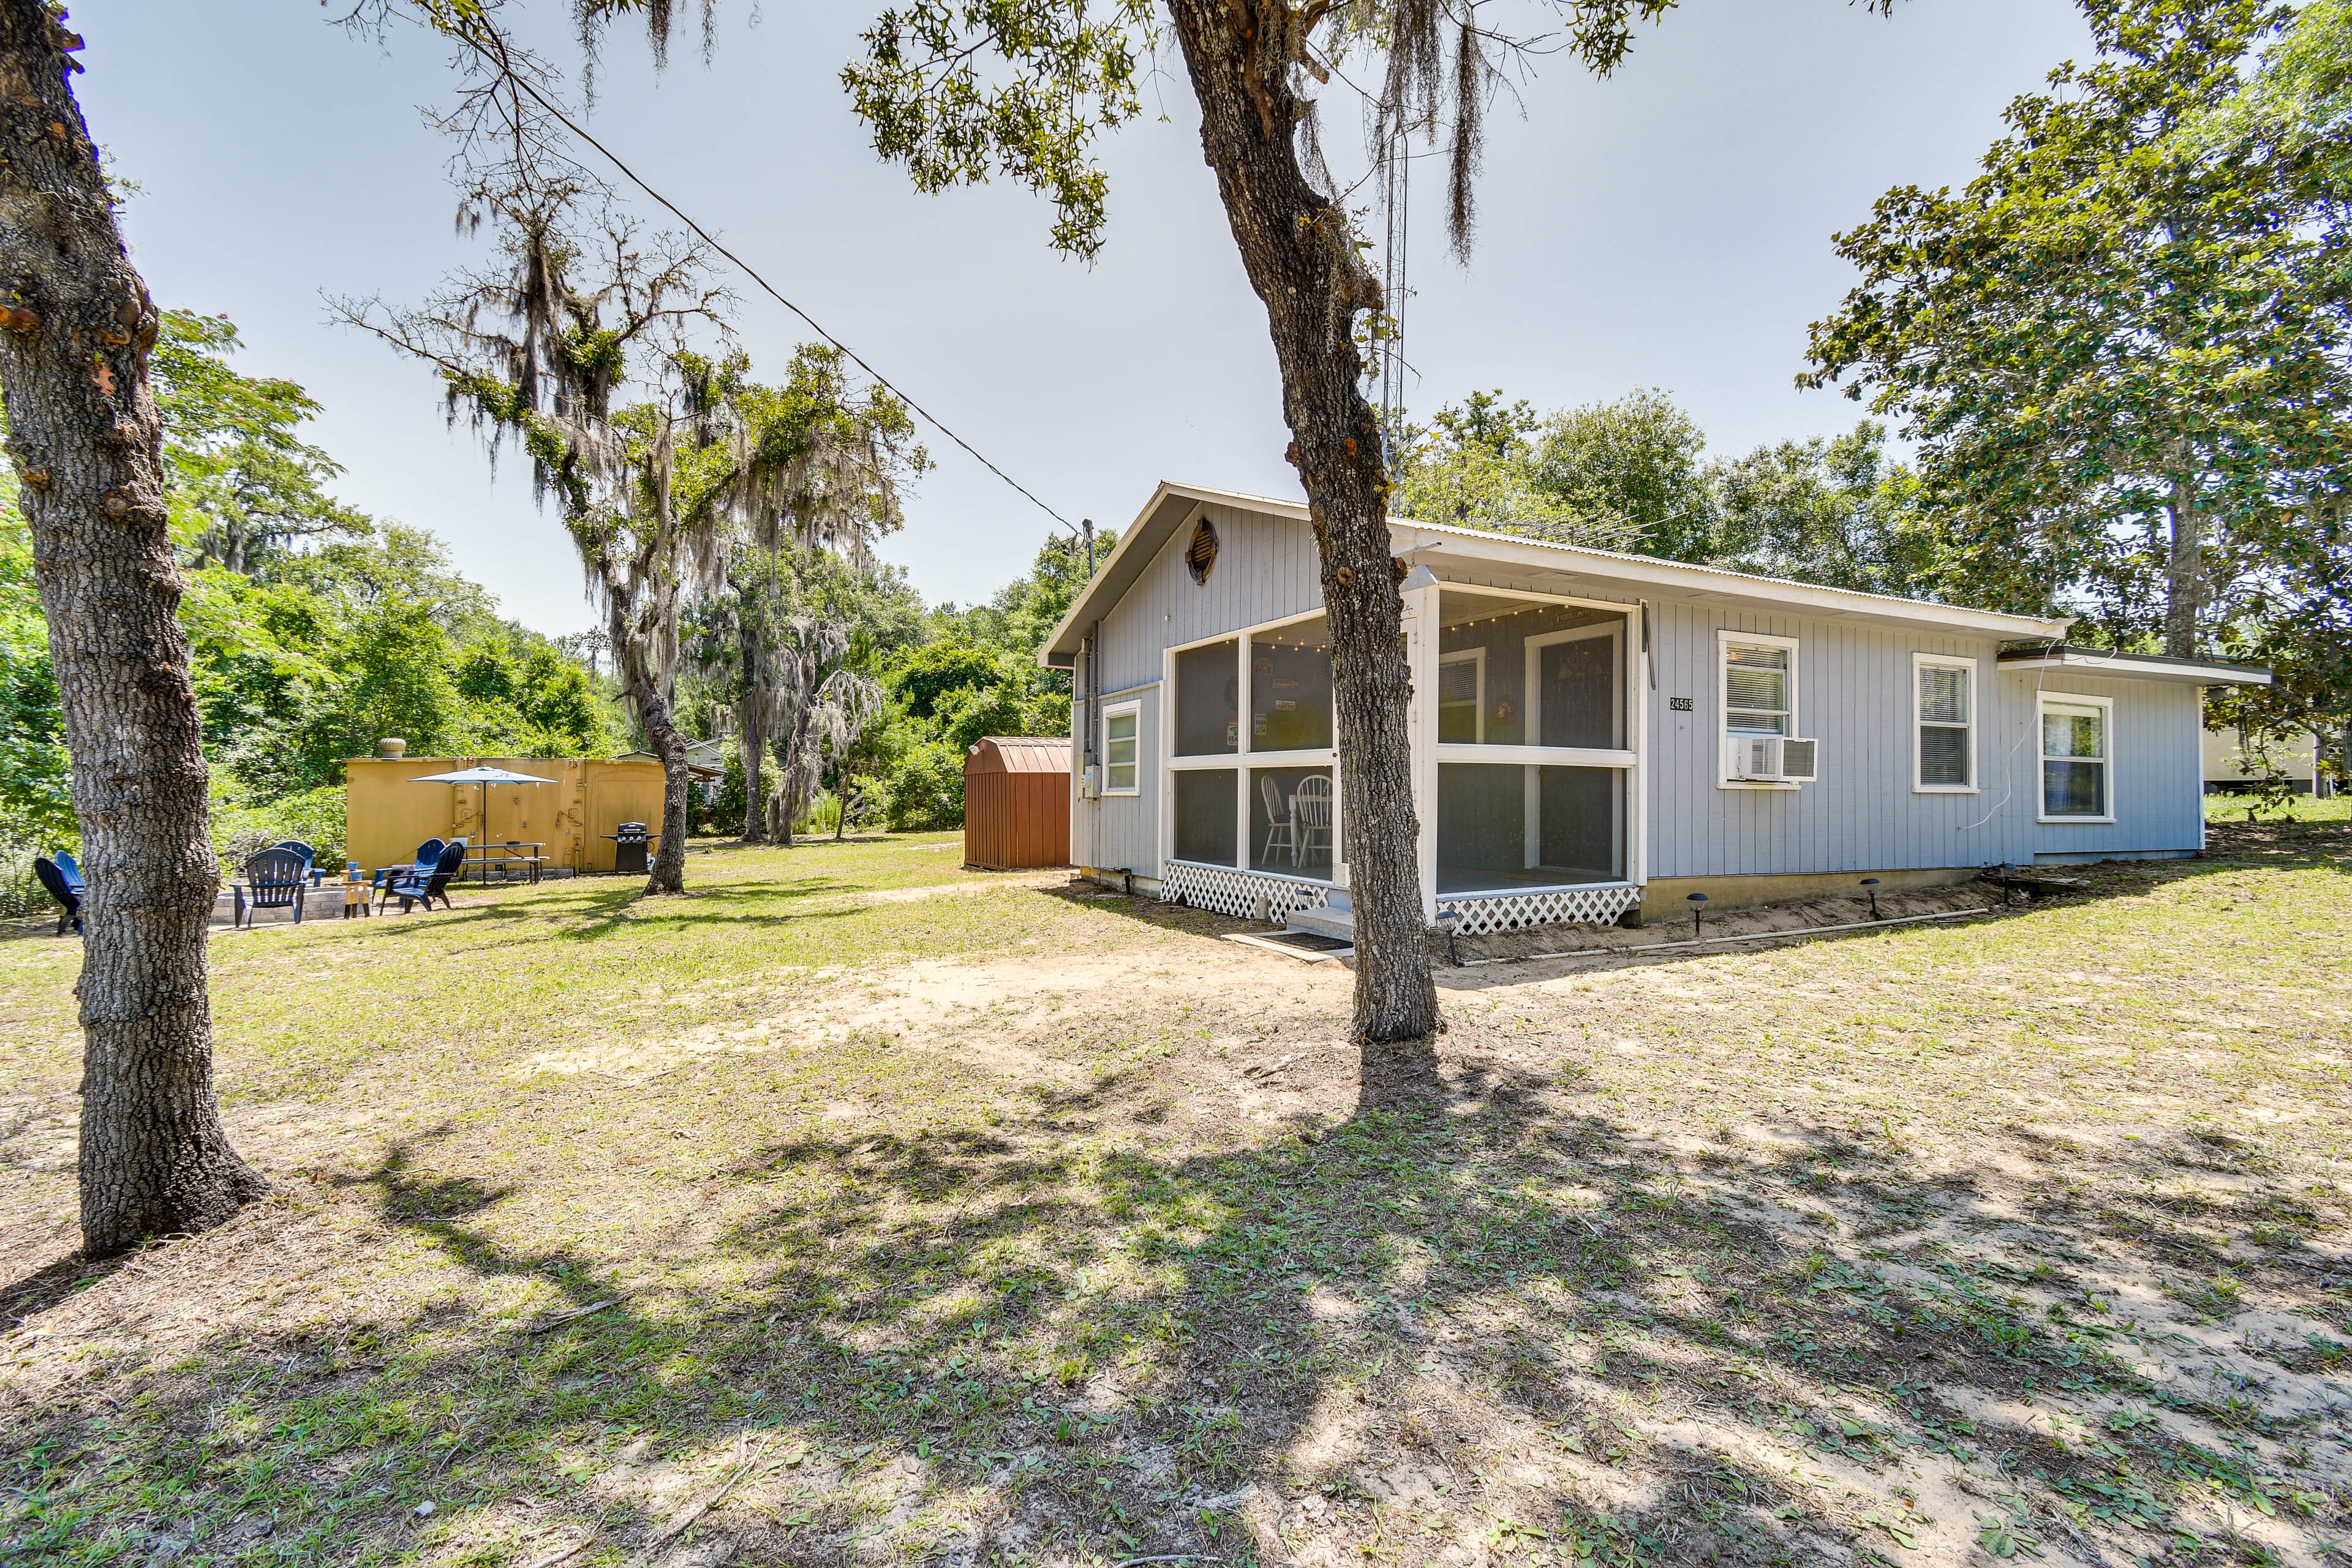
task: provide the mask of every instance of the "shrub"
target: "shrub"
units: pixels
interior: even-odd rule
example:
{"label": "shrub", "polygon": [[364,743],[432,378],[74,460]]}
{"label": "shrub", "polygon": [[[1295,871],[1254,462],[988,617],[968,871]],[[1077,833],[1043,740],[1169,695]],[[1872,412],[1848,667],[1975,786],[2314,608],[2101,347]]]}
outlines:
{"label": "shrub", "polygon": [[887,824],[892,830],[936,830],[961,826],[963,816],[962,752],[949,745],[933,741],[908,749],[889,782]]}
{"label": "shrub", "polygon": [[347,804],[344,785],[327,785],[257,803],[233,784],[224,784],[216,774],[210,819],[212,842],[226,871],[236,872],[250,856],[289,838],[311,845],[320,868],[338,868],[346,858]]}

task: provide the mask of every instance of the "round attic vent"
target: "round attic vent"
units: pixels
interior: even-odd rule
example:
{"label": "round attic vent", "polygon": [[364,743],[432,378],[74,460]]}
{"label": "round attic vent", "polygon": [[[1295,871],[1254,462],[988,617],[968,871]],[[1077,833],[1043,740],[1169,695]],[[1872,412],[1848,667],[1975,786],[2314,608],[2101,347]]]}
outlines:
{"label": "round attic vent", "polygon": [[1204,585],[1209,577],[1217,555],[1219,545],[1217,531],[1210,520],[1203,518],[1197,524],[1183,557],[1195,584]]}

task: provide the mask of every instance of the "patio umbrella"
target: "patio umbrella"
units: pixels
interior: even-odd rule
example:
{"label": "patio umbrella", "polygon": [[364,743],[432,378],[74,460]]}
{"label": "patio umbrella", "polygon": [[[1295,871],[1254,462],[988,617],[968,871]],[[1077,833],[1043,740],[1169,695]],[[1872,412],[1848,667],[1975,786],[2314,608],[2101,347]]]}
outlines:
{"label": "patio umbrella", "polygon": [[551,784],[560,782],[489,766],[475,767],[413,779],[407,782],[457,784],[475,784],[482,786],[481,808],[478,820],[478,831],[487,839],[487,787],[491,784]]}

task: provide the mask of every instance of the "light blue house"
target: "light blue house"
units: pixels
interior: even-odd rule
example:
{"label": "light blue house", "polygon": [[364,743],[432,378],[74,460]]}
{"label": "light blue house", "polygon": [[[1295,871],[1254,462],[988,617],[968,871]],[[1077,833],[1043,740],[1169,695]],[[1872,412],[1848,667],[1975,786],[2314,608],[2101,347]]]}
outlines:
{"label": "light blue house", "polygon": [[[1695,889],[1717,908],[1850,891],[1867,875],[1888,889],[1965,880],[1987,865],[2189,856],[2202,846],[2201,687],[2269,680],[2262,669],[2075,650],[2063,643],[2068,622],[1925,603],[1399,519],[1390,531],[1402,561],[1422,880],[1430,918],[1454,910],[1466,931],[1677,910]],[[1239,916],[1271,916],[1345,901],[1328,649],[1315,545],[1303,504],[1162,483],[1040,655],[1075,676],[1072,857],[1089,875]]]}

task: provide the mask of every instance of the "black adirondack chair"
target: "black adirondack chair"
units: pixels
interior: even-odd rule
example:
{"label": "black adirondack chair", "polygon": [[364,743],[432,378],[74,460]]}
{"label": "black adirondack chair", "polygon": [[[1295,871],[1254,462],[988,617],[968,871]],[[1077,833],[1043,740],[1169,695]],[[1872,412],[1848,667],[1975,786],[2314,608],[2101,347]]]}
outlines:
{"label": "black adirondack chair", "polygon": [[[82,888],[78,878],[69,880],[60,866],[47,858],[36,858],[33,863],[37,877],[45,890],[61,909],[56,933],[59,938],[66,934],[68,923],[77,933],[82,930],[80,908]],[[61,854],[60,858],[69,861],[70,858]]]}
{"label": "black adirondack chair", "polygon": [[457,875],[467,848],[466,838],[448,840],[429,869],[421,851],[417,864],[385,883],[384,899],[399,898],[403,914],[409,911],[413,900],[421,900],[428,910],[437,897],[445,909],[453,907],[445,889]]}
{"label": "black adirondack chair", "polygon": [[304,914],[304,897],[310,883],[310,862],[295,851],[275,847],[257,854],[246,862],[240,880],[234,883],[235,906],[233,926],[251,924],[251,913],[260,909],[291,907],[298,925]]}

